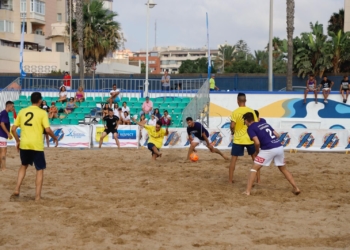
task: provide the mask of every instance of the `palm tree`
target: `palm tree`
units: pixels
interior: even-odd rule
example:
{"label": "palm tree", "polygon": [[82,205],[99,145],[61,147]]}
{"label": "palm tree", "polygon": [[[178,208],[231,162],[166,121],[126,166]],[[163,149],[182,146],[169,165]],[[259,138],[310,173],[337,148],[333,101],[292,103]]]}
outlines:
{"label": "palm tree", "polygon": [[334,33],[333,31],[329,31],[329,34],[331,38],[331,42],[332,46],[333,54],[332,62],[333,66],[333,73],[339,73],[340,71],[340,65],[345,61],[350,59],[350,40],[349,42],[350,36],[350,32],[345,33],[341,30],[339,30],[338,33]]}
{"label": "palm tree", "polygon": [[[80,54],[79,55],[79,64],[80,84],[83,88],[84,86],[84,62],[83,58],[84,40],[84,28],[83,7],[83,0],[76,0],[76,13],[75,17],[76,29],[76,36],[74,36],[74,34],[72,39],[75,37],[78,43],[78,49],[73,52]],[[72,26],[73,31],[74,33],[74,29]],[[73,49],[74,51],[74,45],[73,47],[72,45]],[[72,24],[73,26],[73,22],[72,20]]]}
{"label": "palm tree", "polygon": [[219,69],[223,70],[223,68],[227,68],[231,66],[234,59],[235,50],[235,46],[227,45],[223,45],[225,46],[220,46],[219,51],[219,56],[216,57],[215,64],[216,68]]}
{"label": "palm tree", "polygon": [[328,22],[328,26],[327,31],[328,29],[328,34],[330,34],[330,32],[335,32],[333,33],[337,34],[339,30],[344,31],[344,9],[340,9],[339,12],[340,13],[333,13],[333,14],[330,18]]}
{"label": "palm tree", "polygon": [[286,0],[287,10],[287,43],[288,51],[287,72],[287,81],[286,90],[288,91],[292,91],[293,67],[293,43],[294,23],[295,4],[295,0]]}
{"label": "palm tree", "polygon": [[257,50],[259,51],[254,51],[256,63],[262,66],[263,68],[268,69],[268,53],[267,51]]}

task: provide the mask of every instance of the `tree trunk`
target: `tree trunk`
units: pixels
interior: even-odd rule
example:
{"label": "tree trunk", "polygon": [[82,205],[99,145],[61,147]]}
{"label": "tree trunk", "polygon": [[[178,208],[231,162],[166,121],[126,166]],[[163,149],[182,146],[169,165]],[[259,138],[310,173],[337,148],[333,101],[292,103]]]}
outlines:
{"label": "tree trunk", "polygon": [[287,29],[288,49],[288,53],[287,74],[287,79],[286,90],[288,91],[292,91],[293,82],[292,84],[293,76],[293,43],[294,23],[295,4],[295,0],[286,0],[287,10]]}
{"label": "tree trunk", "polygon": [[80,83],[80,87],[81,85],[84,89],[84,59],[83,55],[84,35],[84,29],[83,10],[83,0],[76,0],[76,10],[77,30],[78,45],[79,59],[79,67]]}

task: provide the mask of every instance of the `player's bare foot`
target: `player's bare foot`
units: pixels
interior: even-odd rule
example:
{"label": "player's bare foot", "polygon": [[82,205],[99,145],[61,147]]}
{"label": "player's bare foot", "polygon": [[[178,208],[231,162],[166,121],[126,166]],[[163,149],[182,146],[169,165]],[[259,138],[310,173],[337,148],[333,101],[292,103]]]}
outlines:
{"label": "player's bare foot", "polygon": [[245,195],[250,196],[250,192],[245,191],[241,194]]}
{"label": "player's bare foot", "polygon": [[232,184],[236,181],[233,180],[229,180],[228,183]]}
{"label": "player's bare foot", "polygon": [[162,157],[162,153],[159,153],[158,156],[160,159]]}
{"label": "player's bare foot", "polygon": [[226,160],[229,160],[229,157],[228,157],[224,155],[223,154],[223,158]]}
{"label": "player's bare foot", "polygon": [[1,171],[6,171],[6,168],[1,168]]}
{"label": "player's bare foot", "polygon": [[35,202],[40,202],[41,201],[41,197],[36,197],[35,200]]}
{"label": "player's bare foot", "polygon": [[293,194],[298,195],[301,193],[300,189],[296,188],[298,189],[293,189],[292,193],[293,191]]}
{"label": "player's bare foot", "polygon": [[19,192],[17,192],[15,191],[10,197],[10,201],[11,201],[18,198],[19,196]]}

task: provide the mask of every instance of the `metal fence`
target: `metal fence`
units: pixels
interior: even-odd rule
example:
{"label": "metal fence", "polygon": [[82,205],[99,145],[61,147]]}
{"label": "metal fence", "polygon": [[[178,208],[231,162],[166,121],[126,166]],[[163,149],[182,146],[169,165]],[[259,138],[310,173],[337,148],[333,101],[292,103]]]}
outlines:
{"label": "metal fence", "polygon": [[194,97],[183,111],[183,125],[185,126],[187,117],[191,117],[195,120],[193,121],[199,120],[203,123],[208,127],[209,127],[209,107],[210,103],[209,90],[209,80],[206,80],[205,82]]}
{"label": "metal fence", "polygon": [[20,94],[19,79],[18,77],[17,79],[13,80],[12,83],[7,86],[1,90],[0,95],[0,110],[3,110],[7,101],[13,101],[19,99]]}

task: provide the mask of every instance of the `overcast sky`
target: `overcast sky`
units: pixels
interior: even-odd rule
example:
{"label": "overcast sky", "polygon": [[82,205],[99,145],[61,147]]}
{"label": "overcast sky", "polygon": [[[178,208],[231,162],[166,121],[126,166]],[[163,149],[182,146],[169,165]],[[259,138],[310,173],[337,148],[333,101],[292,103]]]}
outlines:
{"label": "overcast sky", "polygon": [[[155,22],[157,19],[157,46],[168,46],[173,45],[194,48],[203,47],[206,43],[206,30],[205,13],[208,12],[209,18],[210,47],[214,49],[220,44],[224,44],[226,40],[228,44],[235,44],[238,40],[242,39],[246,41],[251,49],[251,51],[264,49],[268,43],[269,29],[269,0],[154,0],[157,5],[150,12],[149,49],[155,46]],[[146,48],[146,8],[145,4],[148,0],[114,0],[113,5],[113,10],[119,14],[117,19],[121,24],[126,40],[125,47],[134,51]],[[328,21],[333,12],[337,12],[344,7],[344,0],[295,0],[296,7],[295,14],[295,29],[294,36],[298,36],[301,32],[310,31],[309,23],[318,21],[323,24],[326,31]],[[282,38],[286,38],[286,0],[274,0],[274,26],[273,31],[275,36]]]}

